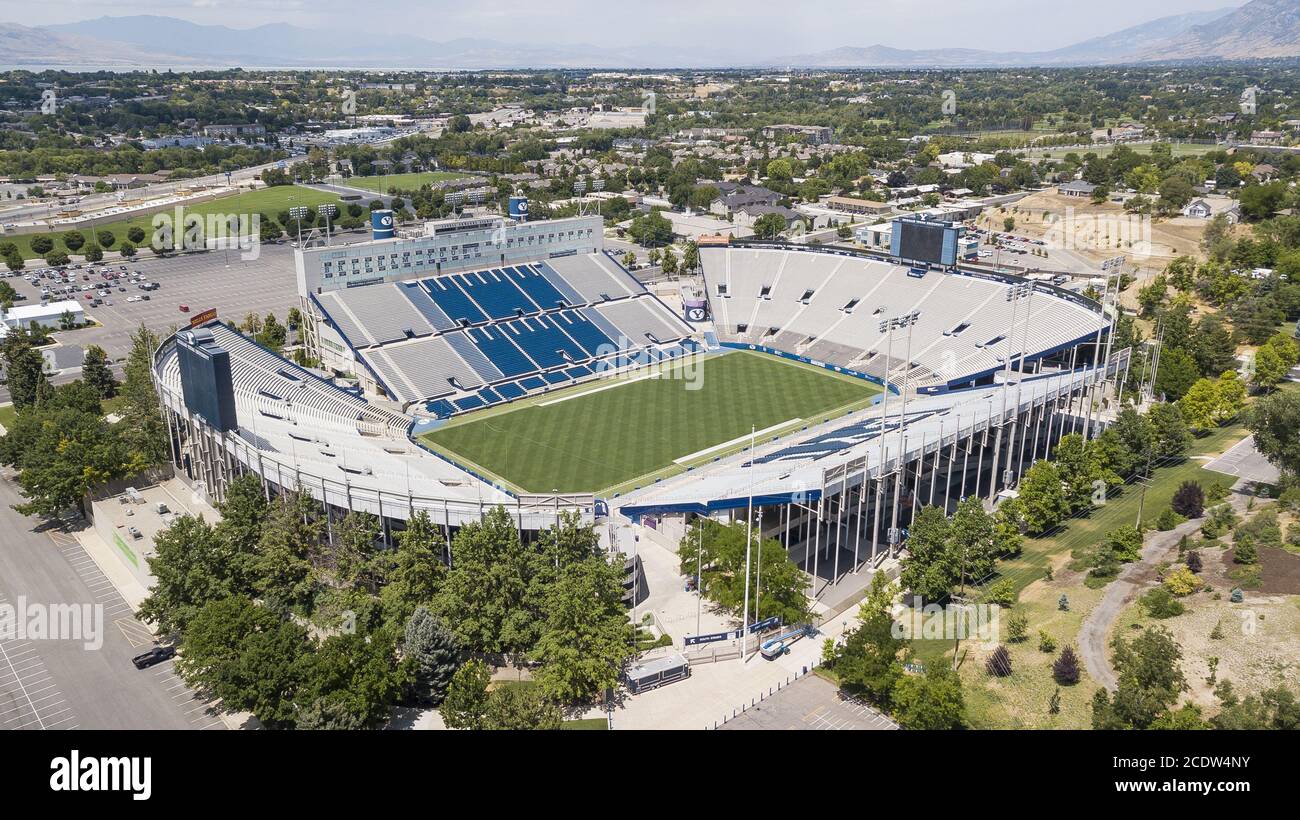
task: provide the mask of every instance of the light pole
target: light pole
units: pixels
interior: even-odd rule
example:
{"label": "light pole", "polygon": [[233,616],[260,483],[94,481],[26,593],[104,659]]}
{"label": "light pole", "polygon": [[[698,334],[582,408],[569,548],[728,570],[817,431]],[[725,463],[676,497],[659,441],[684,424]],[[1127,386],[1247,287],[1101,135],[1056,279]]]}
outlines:
{"label": "light pole", "polygon": [[308,208],[300,206],[295,206],[289,209],[289,214],[291,218],[295,219],[297,226],[297,237],[299,249],[302,247],[301,226],[302,218],[307,215]]}
{"label": "light pole", "polygon": [[898,515],[899,495],[903,488],[903,452],[906,442],[905,434],[909,379],[911,367],[911,351],[912,331],[920,316],[920,311],[915,310],[895,319],[899,327],[907,327],[907,338],[905,355],[900,414],[898,429],[898,447],[896,451],[896,462],[899,473],[897,481],[891,515],[890,538],[891,556],[895,553],[899,542]]}
{"label": "light pole", "polygon": [[749,469],[751,470],[746,533],[747,542],[746,547],[745,582],[742,622],[741,651],[743,658],[747,648],[749,604],[750,590],[750,576],[752,545],[753,501],[754,444],[755,428],[751,425],[751,435]]}

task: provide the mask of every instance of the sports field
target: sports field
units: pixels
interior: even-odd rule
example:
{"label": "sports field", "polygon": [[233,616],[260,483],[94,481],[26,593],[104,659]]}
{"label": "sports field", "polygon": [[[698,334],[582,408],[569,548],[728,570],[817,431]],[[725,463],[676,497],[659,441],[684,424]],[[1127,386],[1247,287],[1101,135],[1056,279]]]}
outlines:
{"label": "sports field", "polygon": [[[244,215],[256,212],[274,220],[279,212],[294,206],[318,206],[325,203],[337,204],[342,212],[346,207],[337,194],[297,185],[268,187],[222,197],[182,207],[185,215],[231,214]],[[116,250],[127,238],[128,228],[139,227],[146,233],[146,247],[153,230],[153,217],[157,210],[145,214],[114,220],[95,221],[93,226],[71,227],[65,226],[52,231],[6,235],[1,241],[13,241],[26,259],[39,257],[30,247],[31,239],[42,234],[54,239],[54,249],[69,252],[63,241],[63,234],[73,230],[81,231],[87,242],[101,231],[109,231],[115,235],[115,244],[107,250]],[[174,205],[160,210],[165,214],[174,214]],[[84,252],[84,247],[75,253],[79,255]]]}
{"label": "sports field", "polygon": [[465,172],[429,172],[403,173],[360,177],[352,177],[342,180],[341,184],[348,187],[364,189],[378,193],[387,193],[389,189],[396,188],[400,190],[415,190],[424,185],[465,177]]}
{"label": "sports field", "polygon": [[694,361],[691,378],[676,378],[673,372],[659,377],[600,381],[466,417],[423,436],[426,443],[528,492],[622,492],[747,446],[751,426],[768,437],[870,402],[881,389],[867,381],[758,353],[738,351]]}

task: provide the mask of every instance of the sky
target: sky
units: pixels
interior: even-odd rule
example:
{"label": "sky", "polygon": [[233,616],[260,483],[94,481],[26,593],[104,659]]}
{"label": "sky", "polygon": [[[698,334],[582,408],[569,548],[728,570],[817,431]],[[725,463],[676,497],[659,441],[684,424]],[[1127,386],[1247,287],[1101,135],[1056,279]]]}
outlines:
{"label": "sky", "polygon": [[402,32],[440,41],[466,37],[512,42],[590,43],[610,47],[629,45],[705,47],[770,54],[795,54],[838,47],[880,44],[902,48],[970,47],[1002,51],[1036,51],[1064,46],[1168,15],[1243,5],[1244,0],[1090,0],[1085,4],[1043,0],[704,0],[375,0],[365,4],[350,0],[43,0],[39,3],[0,0],[0,21],[30,26],[136,14],[153,14],[241,29],[279,21],[309,28],[382,32],[390,19]]}

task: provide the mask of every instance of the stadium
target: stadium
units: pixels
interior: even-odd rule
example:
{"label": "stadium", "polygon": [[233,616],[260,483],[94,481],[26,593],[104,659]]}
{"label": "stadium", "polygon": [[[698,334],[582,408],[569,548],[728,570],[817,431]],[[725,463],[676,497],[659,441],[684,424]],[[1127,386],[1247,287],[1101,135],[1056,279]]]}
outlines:
{"label": "stadium", "polygon": [[448,533],[501,504],[526,536],[551,525],[566,511],[595,523],[610,547],[632,551],[641,532],[674,544],[694,515],[741,520],[754,508],[763,535],[777,538],[809,576],[811,595],[819,596],[850,573],[896,554],[916,507],[1013,490],[1020,474],[1066,433],[1098,431],[1107,382],[1127,366],[1127,351],[1109,351],[1113,311],[1068,290],[957,262],[949,254],[960,229],[904,241],[893,256],[844,248],[737,242],[700,243],[701,274],[692,281],[643,284],[605,249],[599,217],[533,222],[497,217],[429,223],[416,232],[297,252],[304,341],[322,368],[301,368],[208,315],[164,341],[155,356],[155,380],[170,428],[176,473],[214,503],[234,476],[260,475],[268,492],[306,491],[335,519],[352,509],[380,516],[386,541],[417,511],[427,511]]}

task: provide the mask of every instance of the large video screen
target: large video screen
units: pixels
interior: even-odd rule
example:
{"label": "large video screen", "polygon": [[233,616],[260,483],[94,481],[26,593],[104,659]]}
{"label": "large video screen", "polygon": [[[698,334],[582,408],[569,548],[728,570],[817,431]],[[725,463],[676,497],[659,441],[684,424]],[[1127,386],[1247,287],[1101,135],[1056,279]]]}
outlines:
{"label": "large video screen", "polygon": [[900,258],[907,260],[939,264],[954,264],[943,259],[943,245],[945,225],[901,220],[895,223],[895,229],[901,230],[899,253]]}

